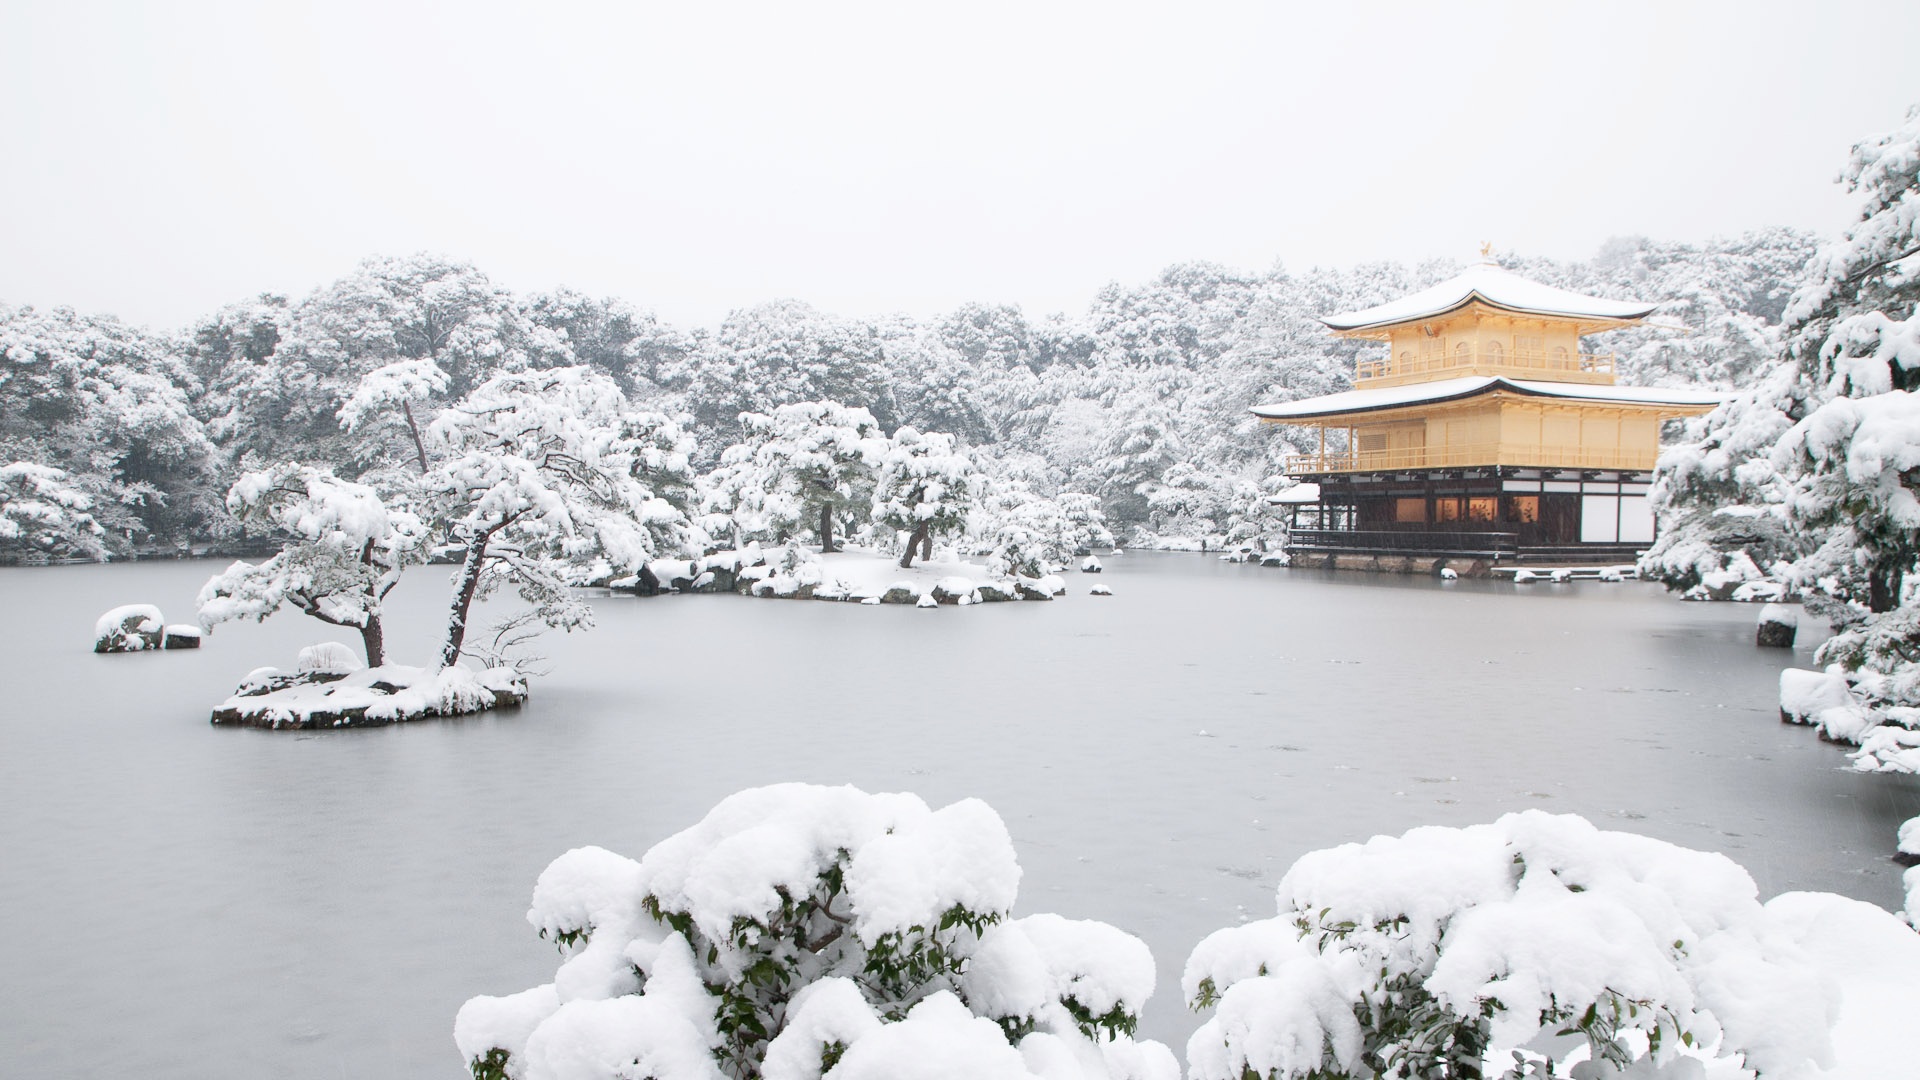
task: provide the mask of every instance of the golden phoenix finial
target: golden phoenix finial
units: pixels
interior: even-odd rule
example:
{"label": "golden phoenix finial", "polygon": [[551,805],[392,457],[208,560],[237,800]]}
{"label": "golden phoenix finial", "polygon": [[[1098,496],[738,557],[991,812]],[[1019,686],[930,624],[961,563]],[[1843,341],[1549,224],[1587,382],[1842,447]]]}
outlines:
{"label": "golden phoenix finial", "polygon": [[1491,259],[1493,246],[1490,241],[1483,241],[1480,246],[1480,254],[1483,259]]}

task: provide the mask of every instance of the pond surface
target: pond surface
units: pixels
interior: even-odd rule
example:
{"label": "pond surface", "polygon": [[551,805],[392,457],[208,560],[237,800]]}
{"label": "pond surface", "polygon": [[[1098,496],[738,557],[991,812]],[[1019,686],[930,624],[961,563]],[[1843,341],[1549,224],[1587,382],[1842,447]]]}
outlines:
{"label": "pond surface", "polygon": [[[183,623],[212,563],[0,570],[0,666],[7,689],[0,727],[0,1077],[461,1078],[451,1019],[468,995],[514,992],[550,980],[558,956],[522,920],[538,872],[567,848],[592,843],[635,857],[742,787],[793,779],[918,793],[934,806],[978,795],[1006,819],[1025,871],[1018,910],[1108,920],[1147,940],[1162,975],[1141,1032],[1182,1050],[1195,1021],[1178,999],[1178,969],[1206,932],[1272,912],[1272,885],[1307,850],[1429,824],[1466,825],[1529,807],[1568,813],[1733,857],[1753,873],[1762,893],[1823,888],[1897,909],[1900,868],[1889,860],[1898,823],[1920,811],[1916,778],[1853,775],[1841,751],[1776,720],[1776,677],[1788,654],[1753,647],[1754,607],[1681,603],[1644,584],[1515,585],[1259,569],[1202,556],[1133,554],[1106,560],[1112,597],[1090,597],[1082,574],[1062,601],[934,610],[704,596],[598,599],[598,630],[543,640],[551,671],[518,712],[361,731],[281,733],[210,728],[206,712],[252,667],[289,664],[298,646],[343,636],[298,615],[221,628],[199,652],[100,657],[88,652],[93,619],[115,604],[150,601]],[[434,567],[404,583],[387,637],[401,662],[432,655],[446,574]]]}

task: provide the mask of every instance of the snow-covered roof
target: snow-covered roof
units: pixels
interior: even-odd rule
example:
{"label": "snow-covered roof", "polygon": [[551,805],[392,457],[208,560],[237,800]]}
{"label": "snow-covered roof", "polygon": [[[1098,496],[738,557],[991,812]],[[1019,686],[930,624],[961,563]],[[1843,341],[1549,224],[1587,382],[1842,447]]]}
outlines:
{"label": "snow-covered roof", "polygon": [[1278,505],[1312,504],[1320,502],[1320,484],[1307,482],[1297,484],[1274,495],[1267,501],[1271,504]]}
{"label": "snow-covered roof", "polygon": [[1614,404],[1676,406],[1688,409],[1718,405],[1726,396],[1721,392],[1702,389],[1619,386],[1513,380],[1495,376],[1471,376],[1383,388],[1358,390],[1252,408],[1254,414],[1264,419],[1282,421],[1304,421],[1334,416],[1456,401],[1498,391],[1528,396]]}
{"label": "snow-covered roof", "polygon": [[1491,307],[1529,315],[1564,317],[1604,323],[1637,320],[1649,314],[1656,305],[1638,302],[1610,300],[1582,295],[1526,279],[1491,262],[1477,264],[1456,277],[1382,305],[1323,317],[1321,321],[1335,331],[1361,331],[1429,318],[1452,312],[1476,300]]}

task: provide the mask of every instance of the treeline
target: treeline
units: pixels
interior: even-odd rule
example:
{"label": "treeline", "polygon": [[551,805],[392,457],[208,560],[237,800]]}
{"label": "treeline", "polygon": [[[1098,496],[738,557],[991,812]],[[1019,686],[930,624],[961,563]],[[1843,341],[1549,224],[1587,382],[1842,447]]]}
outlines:
{"label": "treeline", "polygon": [[[1013,477],[1040,494],[1091,493],[1123,542],[1226,540],[1251,534],[1295,432],[1254,423],[1250,405],[1345,390],[1365,344],[1330,338],[1317,316],[1382,302],[1456,272],[1447,262],[1247,273],[1209,264],[1177,264],[1149,283],[1105,287],[1084,314],[1031,317],[1012,305],[968,304],[934,320],[841,318],[788,299],[734,312],[716,331],[675,327],[624,301],[560,291],[516,295],[472,265],[421,255],[374,259],[299,301],[267,294],[227,306],[179,332],[149,332],[105,315],[0,307],[0,547],[7,554],[173,552],[237,536],[225,495],[238,475],[286,460],[325,466],[348,480],[412,455],[407,434],[498,373],[583,366],[610,377],[635,407],[680,419],[693,437],[692,468],[707,474],[748,434],[740,416],[798,402],[835,402],[869,411],[881,429],[948,433],[992,475]],[[1814,248],[1810,235],[1772,228],[1700,247],[1635,239],[1613,241],[1587,262],[1506,259],[1517,272],[1581,292],[1661,301],[1658,324],[1610,334],[1595,345],[1619,353],[1623,382],[1731,386],[1776,350],[1775,331],[1789,289]],[[420,359],[444,374],[414,402],[412,421],[348,425],[342,411],[370,372]],[[88,528],[55,536],[60,507],[84,507]]]}

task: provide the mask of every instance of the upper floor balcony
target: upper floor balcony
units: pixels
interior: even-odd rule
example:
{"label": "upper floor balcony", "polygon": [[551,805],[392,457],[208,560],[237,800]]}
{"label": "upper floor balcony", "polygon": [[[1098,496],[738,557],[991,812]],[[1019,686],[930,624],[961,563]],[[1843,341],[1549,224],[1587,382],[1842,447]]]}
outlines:
{"label": "upper floor balcony", "polygon": [[1615,354],[1577,353],[1562,347],[1543,350],[1510,349],[1493,342],[1480,343],[1462,342],[1450,350],[1421,354],[1408,350],[1389,356],[1357,363],[1355,387],[1380,387],[1473,375],[1500,376],[1516,379],[1611,385],[1615,380]]}
{"label": "upper floor balcony", "polygon": [[1504,466],[1577,469],[1650,470],[1658,457],[1657,448],[1602,448],[1490,442],[1474,444],[1360,450],[1356,449],[1287,455],[1284,467],[1286,474],[1297,477],[1340,473]]}

